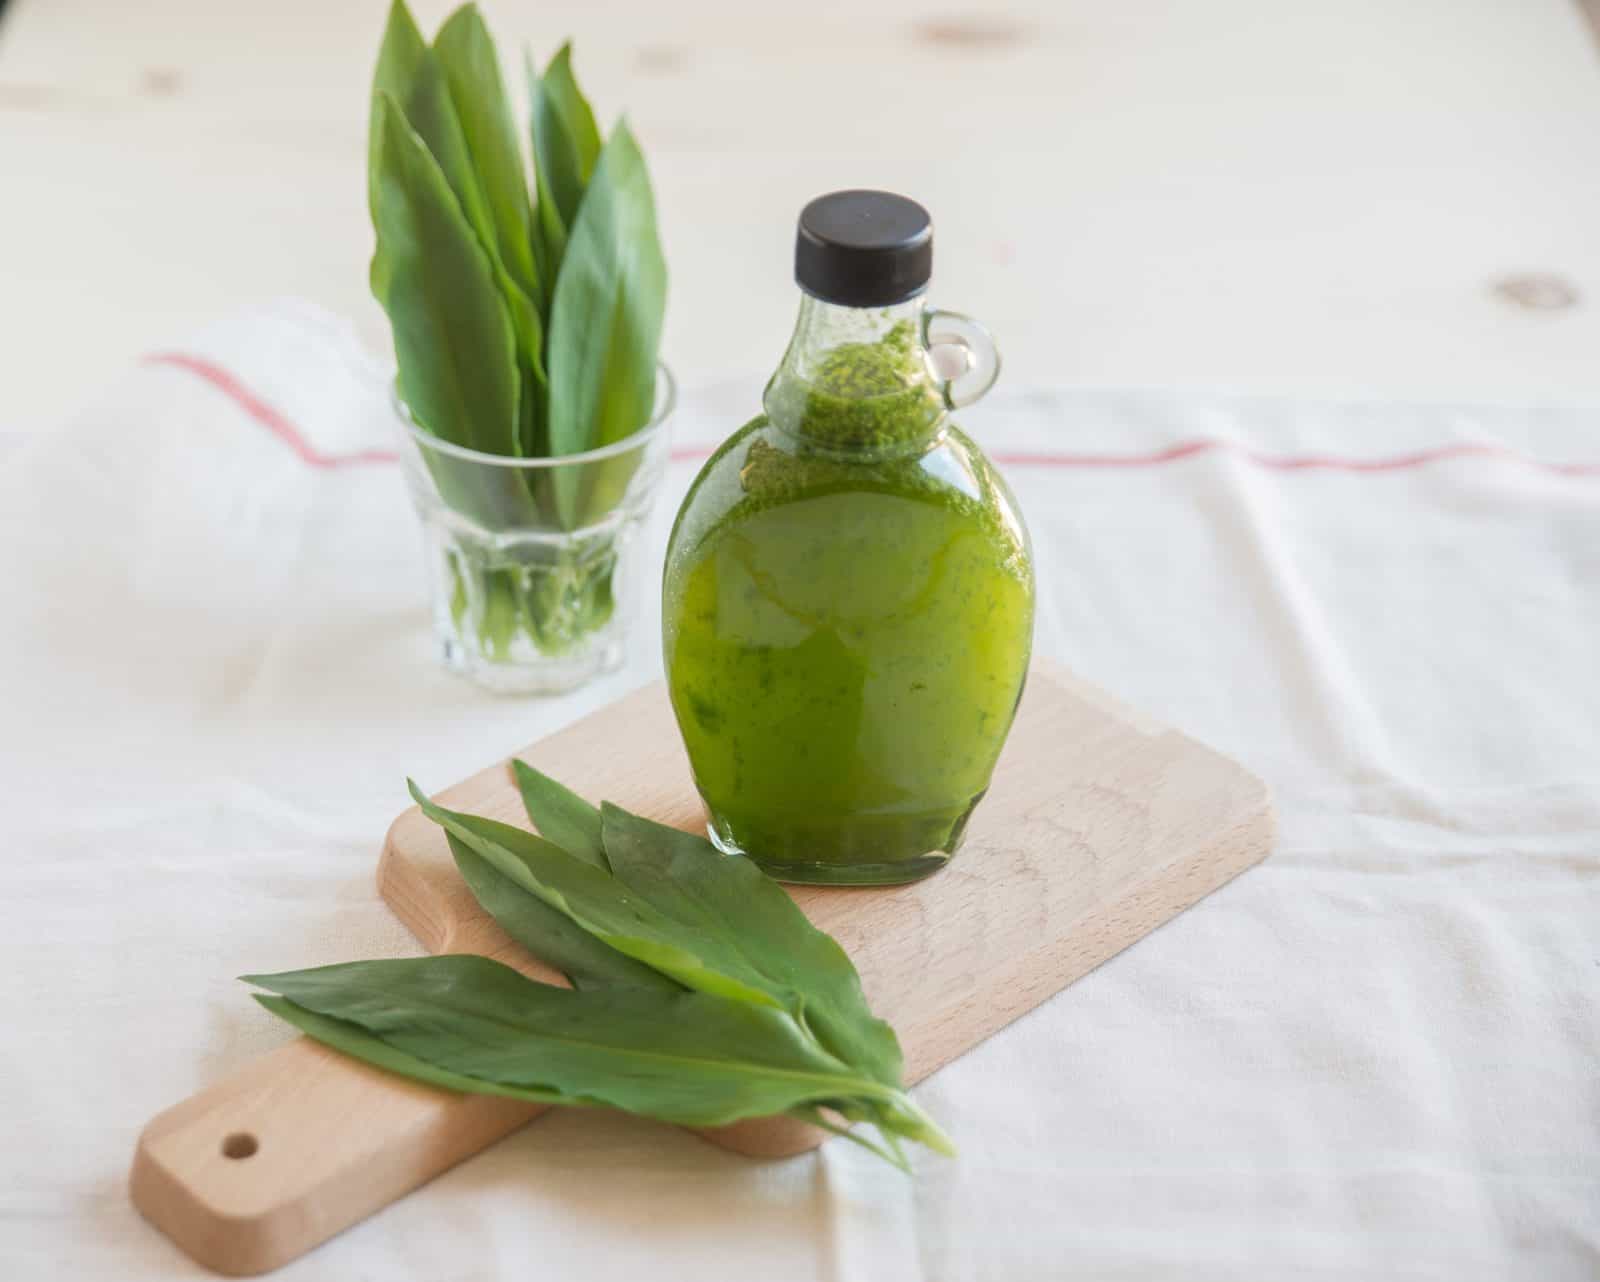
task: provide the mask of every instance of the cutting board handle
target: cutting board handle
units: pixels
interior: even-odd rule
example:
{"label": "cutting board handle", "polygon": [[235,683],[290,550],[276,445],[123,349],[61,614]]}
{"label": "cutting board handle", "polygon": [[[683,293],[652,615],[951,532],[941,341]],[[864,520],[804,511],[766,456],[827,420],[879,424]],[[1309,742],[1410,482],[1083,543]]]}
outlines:
{"label": "cutting board handle", "polygon": [[456,1094],[427,1087],[346,1059],[306,1038],[299,1038],[153,1119],[139,1138],[130,1179],[131,1198],[141,1213],[202,1264],[227,1275],[252,1275],[274,1269],[422,1184],[530,1120],[544,1107],[490,1096]]}
{"label": "cutting board handle", "polygon": [[[147,1125],[137,1145],[130,1180],[131,1199],[143,1215],[201,1263],[225,1275],[254,1275],[274,1269],[408,1193],[541,1114],[545,1106],[483,1095],[465,1095],[439,1090],[369,1067],[302,1037],[251,1063],[229,1078],[162,1113]],[[771,1117],[698,1132],[715,1144],[755,1158],[784,1158],[817,1146],[824,1133],[792,1119]]]}

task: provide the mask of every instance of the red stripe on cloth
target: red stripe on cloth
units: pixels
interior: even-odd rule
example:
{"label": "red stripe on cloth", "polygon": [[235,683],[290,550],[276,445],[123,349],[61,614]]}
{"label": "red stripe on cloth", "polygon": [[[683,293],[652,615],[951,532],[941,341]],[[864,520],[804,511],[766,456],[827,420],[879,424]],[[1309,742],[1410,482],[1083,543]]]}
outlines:
{"label": "red stripe on cloth", "polygon": [[[1341,471],[1353,473],[1379,473],[1405,470],[1457,458],[1483,458],[1512,462],[1554,474],[1570,476],[1600,476],[1600,462],[1551,462],[1491,444],[1456,443],[1389,457],[1358,458],[1323,455],[1268,455],[1223,438],[1204,436],[1145,453],[992,452],[991,457],[1001,465],[1044,468],[1127,469],[1160,466],[1213,451],[1227,451],[1256,466],[1273,471]],[[231,371],[203,358],[179,352],[156,352],[144,358],[144,362],[186,369],[234,401],[241,409],[289,447],[303,462],[318,468],[333,468],[397,462],[398,455],[390,450],[367,450],[333,455],[316,449],[284,414],[243,384]],[[713,451],[708,447],[681,447],[670,452],[674,462],[702,461]]]}
{"label": "red stripe on cloth", "polygon": [[290,419],[244,384],[229,370],[202,358],[178,352],[157,352],[144,357],[144,363],[164,365],[182,369],[197,376],[228,397],[243,411],[286,445],[304,462],[313,467],[328,468],[395,463],[399,456],[392,451],[366,450],[340,454],[326,453],[313,446]]}

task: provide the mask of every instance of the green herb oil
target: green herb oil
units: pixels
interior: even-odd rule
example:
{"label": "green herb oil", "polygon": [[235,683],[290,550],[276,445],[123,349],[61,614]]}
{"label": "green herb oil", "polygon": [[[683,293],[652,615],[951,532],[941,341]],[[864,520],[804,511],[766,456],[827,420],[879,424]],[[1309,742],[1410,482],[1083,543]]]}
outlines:
{"label": "green herb oil", "polygon": [[908,325],[898,325],[878,344],[840,344],[826,353],[804,382],[775,386],[765,414],[737,433],[707,464],[684,506],[669,554],[663,601],[670,691],[699,786],[720,839],[788,879],[867,882],[908,880],[947,859],[988,782],[1022,688],[1031,642],[1033,582],[1024,533],[1004,484],[968,439],[948,423]]}

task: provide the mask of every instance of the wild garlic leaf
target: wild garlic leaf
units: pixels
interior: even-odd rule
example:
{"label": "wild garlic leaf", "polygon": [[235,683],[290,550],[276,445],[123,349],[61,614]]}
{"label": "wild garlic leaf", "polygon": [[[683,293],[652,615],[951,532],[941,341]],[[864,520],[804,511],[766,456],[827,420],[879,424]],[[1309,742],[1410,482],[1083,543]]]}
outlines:
{"label": "wild garlic leaf", "polygon": [[497,286],[516,331],[519,379],[519,428],[513,439],[518,455],[529,456],[536,450],[543,413],[545,378],[543,364],[543,328],[536,297],[514,271],[502,249],[486,183],[472,155],[451,91],[443,61],[435,50],[425,49],[413,75],[408,96],[403,101],[407,121],[429,149],[489,259]]}
{"label": "wild garlic leaf", "polygon": [[531,821],[549,838],[571,852],[578,843],[588,848],[598,835],[607,867],[645,901],[683,926],[738,945],[742,977],[763,976],[763,987],[777,999],[795,1003],[791,1008],[835,1055],[893,1085],[900,1081],[903,1059],[892,1027],[872,1015],[853,964],[835,939],[814,926],[782,888],[747,860],[725,857],[703,837],[643,819],[608,802],[598,809],[523,761],[513,760],[513,772]]}
{"label": "wild garlic leaf", "polygon": [[584,186],[590,181],[603,146],[603,140],[591,105],[578,85],[572,63],[572,46],[570,40],[562,45],[546,68],[544,81],[564,122],[575,149],[579,175]]}
{"label": "wild garlic leaf", "polygon": [[[513,1085],[451,1071],[390,1044],[359,1024],[320,1013],[277,995],[254,993],[254,999],[272,1013],[327,1047],[383,1070],[442,1089],[463,1093],[486,1094],[563,1107],[597,1107],[598,1101],[550,1088]],[[790,1107],[788,1114],[845,1137],[905,1170],[910,1169],[896,1146],[892,1149],[872,1143],[858,1134],[838,1126],[820,1112],[823,1108],[855,1120],[873,1117],[872,1110],[852,1100],[832,1099]],[[880,1124],[886,1142],[893,1143],[889,1129]]]}
{"label": "wild garlic leaf", "polygon": [[[411,128],[392,96],[380,92],[376,107],[380,129],[375,220],[379,253],[390,266],[380,300],[389,314],[395,342],[400,395],[422,426],[439,437],[491,453],[509,453],[517,426],[518,389],[515,331],[495,283],[493,269],[428,148]],[[512,507],[504,516],[515,516],[515,493],[461,496],[474,516],[491,519],[501,505]]]}
{"label": "wild garlic leaf", "polygon": [[402,104],[407,101],[416,71],[428,47],[404,0],[392,0],[371,87],[372,108],[369,123],[368,162],[368,186],[369,208],[375,221],[377,216],[377,195],[378,159],[382,134],[376,99],[384,92]]}
{"label": "wild garlic leaf", "polygon": [[613,874],[657,910],[704,939],[718,939],[738,953],[737,977],[761,987],[800,1018],[833,1054],[890,1084],[899,1083],[903,1059],[892,1027],[872,1015],[853,964],[834,938],[813,926],[789,895],[748,860],[726,858],[705,838],[638,817],[608,802],[598,809],[526,763],[515,759],[511,766],[531,822],[566,850],[593,845],[597,828],[603,857]]}
{"label": "wild garlic leaf", "polygon": [[531,134],[537,183],[534,246],[548,294],[553,295],[568,236],[600,152],[601,142],[592,109],[579,89],[571,68],[570,43],[560,49],[541,77],[529,55],[525,55],[525,71],[531,106]]}
{"label": "wild garlic leaf", "polygon": [[393,97],[401,104],[406,121],[427,146],[461,207],[461,211],[491,260],[497,255],[495,227],[487,197],[474,165],[441,61],[435,51],[425,47],[417,61],[406,92]]}
{"label": "wild garlic leaf", "polygon": [[902,1055],[892,1027],[872,1015],[853,964],[836,940],[814,926],[779,884],[764,874],[748,859],[725,856],[702,837],[638,817],[608,802],[602,806],[603,843],[613,874],[656,909],[695,933],[723,939],[740,957],[742,977],[761,976],[760,986],[786,1004],[832,1054],[890,1085],[901,1081]]}
{"label": "wild garlic leaf", "polygon": [[[881,1130],[885,1144],[876,1144],[848,1126],[841,1126],[824,1112],[824,1106],[811,1106],[806,1108],[793,1110],[791,1115],[833,1135],[857,1145],[908,1174],[912,1173],[912,1168],[897,1144],[893,1143],[889,1130]],[[835,1102],[831,1102],[825,1107],[836,1112]]]}
{"label": "wild garlic leaf", "polygon": [[[568,237],[553,295],[547,338],[549,393],[548,439],[553,456],[576,453],[618,441],[648,424],[654,407],[657,362],[666,294],[666,269],[657,232],[654,204],[643,156],[625,122],[619,123],[603,149]],[[566,478],[555,487],[556,515],[570,529],[604,515],[638,462],[635,454],[584,470],[594,475]]]}
{"label": "wild garlic leaf", "polygon": [[283,997],[255,992],[252,997],[265,1008],[317,1041],[335,1050],[390,1072],[432,1085],[462,1093],[496,1094],[545,1104],[568,1104],[570,1099],[558,1091],[514,1087],[450,1072],[387,1044],[359,1025],[327,1016],[299,1006]]}
{"label": "wild garlic leaf", "polygon": [[[419,66],[429,49],[403,0],[393,0],[389,13],[371,87],[367,170],[369,211],[375,227],[378,217],[379,160],[382,137],[379,97],[386,94],[402,104],[409,97]],[[380,301],[387,296],[391,269],[380,241],[371,262],[370,277],[372,292]]]}
{"label": "wild garlic leaf", "polygon": [[621,440],[647,423],[653,407],[657,358],[666,293],[666,270],[658,236],[653,198],[643,156],[624,121],[605,145],[570,234],[551,308],[549,359],[552,393],[551,441],[557,454],[572,453]]}
{"label": "wild garlic leaf", "polygon": [[530,121],[535,189],[532,236],[534,256],[548,299],[553,296],[566,243],[567,231],[548,174],[550,162],[541,147],[540,132],[558,126],[547,119],[541,126],[540,78],[530,52],[524,50],[524,72],[531,106]]}
{"label": "wild garlic leaf", "polygon": [[600,810],[552,778],[535,769],[522,760],[513,758],[510,764],[529,819],[542,835],[572,855],[600,868],[610,869],[604,850]]}
{"label": "wild garlic leaf", "polygon": [[526,948],[531,954],[565,974],[576,988],[631,986],[666,992],[682,991],[681,986],[653,969],[615,951],[509,877],[451,833],[446,836],[457,866],[479,903],[513,939]]}
{"label": "wild garlic leaf", "polygon": [[755,1004],[794,1009],[795,994],[773,995],[768,977],[748,967],[735,944],[667,917],[609,873],[585,863],[539,836],[486,818],[449,811],[434,804],[411,783],[412,795],[423,812],[514,882],[562,912],[608,946],[667,975],[685,987]]}
{"label": "wild garlic leaf", "polygon": [[574,1102],[602,1104],[684,1125],[712,1126],[779,1113],[840,1097],[895,1098],[900,1092],[855,1074],[826,1054],[782,1011],[696,992],[665,994],[626,988],[580,991],[541,985],[488,958],[464,955],[350,963],[276,975],[246,976],[246,981],[283,997],[304,1010],[357,1025],[386,1045],[448,1073],[519,1088],[557,1092]]}
{"label": "wild garlic leaf", "polygon": [[498,256],[531,299],[540,296],[530,237],[532,223],[523,161],[493,42],[475,3],[459,7],[440,28],[433,45],[445,72],[474,166],[485,191],[495,227]]}
{"label": "wild garlic leaf", "polygon": [[537,166],[564,228],[572,227],[601,151],[601,139],[591,106],[578,87],[571,66],[571,45],[563,44],[541,76],[533,74],[531,66],[529,79],[533,108],[533,136]]}

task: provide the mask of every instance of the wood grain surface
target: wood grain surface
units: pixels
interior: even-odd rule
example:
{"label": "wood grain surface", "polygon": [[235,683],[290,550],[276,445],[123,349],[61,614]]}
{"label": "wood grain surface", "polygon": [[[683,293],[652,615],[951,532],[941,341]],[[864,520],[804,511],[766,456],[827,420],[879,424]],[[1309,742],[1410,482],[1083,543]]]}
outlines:
{"label": "wood grain surface", "polygon": [[[525,118],[521,49],[546,59],[567,37],[604,127],[625,110],[649,158],[673,282],[663,352],[686,390],[771,371],[793,324],[792,232],[800,205],[819,192],[860,184],[907,191],[932,210],[939,235],[933,301],[977,315],[1001,340],[1008,385],[1195,386],[1301,397],[1596,404],[1600,387],[1600,170],[1586,161],[1600,107],[1600,61],[1582,16],[1597,0],[1343,0],[1342,4],[1153,0],[950,0],[817,0],[794,22],[771,5],[710,0],[484,0],[519,121]],[[253,300],[299,295],[354,319],[375,354],[393,350],[366,278],[372,243],[364,186],[367,94],[388,0],[284,0],[267,7],[194,0],[11,0],[0,33],[0,169],[12,198],[0,204],[0,431],[48,429],[126,365]],[[1494,292],[1490,282],[1514,273],[1554,273],[1586,295],[1562,312],[1530,312]],[[414,0],[418,20],[430,35],[457,0]]]}
{"label": "wood grain surface", "polygon": [[[803,909],[851,952],[875,1011],[894,1023],[905,1051],[907,1081],[917,1082],[1267,855],[1274,823],[1266,787],[1241,767],[1175,731],[1139,717],[1057,668],[1037,664],[992,789],[972,821],[966,845],[947,869],[915,885],[876,889],[792,888]],[[535,1117],[539,1106],[433,1090],[348,1062],[302,1037],[152,1121],[139,1141],[131,1189],[140,1210],[200,1261],[223,1272],[248,1275],[277,1267]],[[682,827],[698,829],[702,819],[663,686],[649,686],[520,754],[585,793]],[[379,868],[380,893],[430,952],[482,952],[559,983],[483,914],[455,870],[441,831],[413,808],[399,817],[388,834]],[[714,1142],[754,1157],[781,1157],[815,1147],[823,1133],[785,1119],[764,1119],[704,1133]],[[526,823],[509,771],[500,762],[439,795],[443,805]]]}

